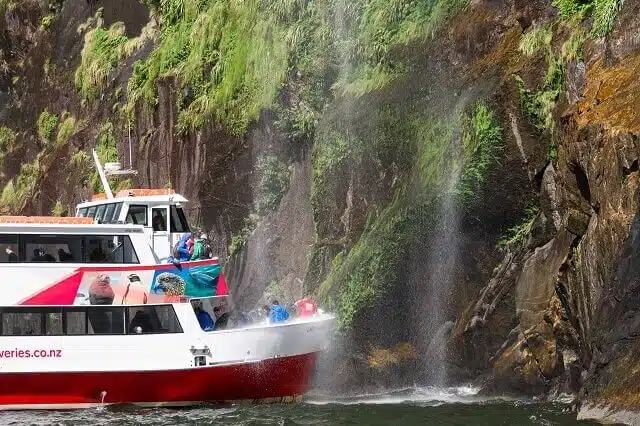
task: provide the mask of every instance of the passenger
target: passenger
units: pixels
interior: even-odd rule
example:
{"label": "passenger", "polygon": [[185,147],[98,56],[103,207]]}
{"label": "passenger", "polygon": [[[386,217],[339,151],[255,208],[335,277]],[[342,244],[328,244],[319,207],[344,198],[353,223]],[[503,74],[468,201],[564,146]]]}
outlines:
{"label": "passenger", "polygon": [[284,307],[277,302],[279,301],[275,300],[272,302],[272,306],[269,313],[269,319],[271,323],[277,323],[286,321],[289,317],[289,314]]}
{"label": "passenger", "polygon": [[192,237],[192,233],[185,233],[177,244],[175,252],[173,258],[176,258],[177,254],[177,260],[182,261],[187,261],[190,259],[189,250],[187,243]]}
{"label": "passenger", "polygon": [[[203,309],[202,301],[198,300],[193,302],[193,308],[201,328],[204,331],[210,331],[214,330],[215,324],[209,313]],[[215,308],[214,311],[215,314]]]}
{"label": "passenger", "polygon": [[259,316],[260,322],[268,322],[269,320],[269,316],[271,309],[269,306],[270,305],[263,305],[259,312]]}
{"label": "passenger", "polygon": [[[139,334],[147,332],[153,332],[154,328],[152,324],[150,316],[147,311],[142,309],[137,311],[135,315],[131,321],[129,329],[129,333]],[[139,330],[136,329],[139,328]]]}
{"label": "passenger", "polygon": [[211,258],[211,249],[208,243],[208,239],[206,234],[202,233],[196,238],[194,246],[193,253],[190,260],[192,261],[196,260],[200,260],[207,259]]}
{"label": "passenger", "polygon": [[89,256],[89,262],[92,263],[103,263],[107,260],[107,256],[104,252],[100,247],[95,247],[97,248],[93,249]]}
{"label": "passenger", "polygon": [[43,250],[42,250],[38,248],[33,250],[33,256],[31,260],[31,262],[45,262],[44,254]]}
{"label": "passenger", "polygon": [[213,311],[216,318],[214,329],[215,330],[227,329],[229,319],[229,315],[224,306],[216,306]]}
{"label": "passenger", "polygon": [[188,253],[188,259],[186,260],[190,260],[194,252],[195,239],[193,234],[189,234],[189,236],[187,240],[186,241],[186,246]]}
{"label": "passenger", "polygon": [[56,262],[55,257],[48,253],[45,253],[43,256],[44,261],[47,262],[54,263]]}
{"label": "passenger", "polygon": [[317,314],[317,305],[315,301],[308,295],[302,299],[298,300],[295,304],[298,311],[298,315],[303,317],[308,316],[312,316]]}
{"label": "passenger", "polygon": [[153,224],[152,222],[153,231],[158,232],[163,232],[167,231],[166,222],[163,217],[162,214],[155,214],[153,218]]}
{"label": "passenger", "polygon": [[7,261],[11,263],[18,262],[18,257],[16,253],[14,251],[12,247],[13,246],[8,246],[5,250],[5,251],[7,255]]}
{"label": "passenger", "polygon": [[59,249],[58,250],[58,257],[60,262],[73,262],[73,256],[69,253],[65,252],[65,250],[61,248]]}

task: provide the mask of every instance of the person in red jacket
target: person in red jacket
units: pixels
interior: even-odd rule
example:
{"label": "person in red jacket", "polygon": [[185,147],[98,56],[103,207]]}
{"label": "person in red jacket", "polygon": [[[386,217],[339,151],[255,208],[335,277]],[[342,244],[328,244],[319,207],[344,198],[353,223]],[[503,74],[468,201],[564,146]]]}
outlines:
{"label": "person in red jacket", "polygon": [[299,300],[295,303],[298,310],[300,316],[311,316],[317,314],[317,305],[315,301],[308,295],[303,298]]}

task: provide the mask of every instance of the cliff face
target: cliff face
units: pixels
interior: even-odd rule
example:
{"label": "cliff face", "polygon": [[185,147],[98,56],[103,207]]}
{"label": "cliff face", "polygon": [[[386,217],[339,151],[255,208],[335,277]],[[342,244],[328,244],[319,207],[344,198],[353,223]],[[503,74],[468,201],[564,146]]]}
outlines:
{"label": "cliff face", "polygon": [[[335,362],[336,386],[389,383],[406,374],[430,381],[481,379],[487,390],[579,394],[586,407],[638,410],[637,381],[627,373],[639,361],[635,354],[638,166],[640,122],[637,95],[640,46],[637,39],[639,2],[631,0],[556,1],[366,1],[354,3],[194,1],[0,1],[0,156],[1,212],[31,214],[63,213],[89,194],[97,182],[88,153],[95,146],[103,160],[129,162],[141,173],[132,181],[113,182],[115,186],[173,187],[188,198],[190,220],[211,236],[225,266],[238,308],[250,308],[274,296],[289,301],[311,292],[339,315],[350,355]],[[446,365],[444,376],[429,365]]]}

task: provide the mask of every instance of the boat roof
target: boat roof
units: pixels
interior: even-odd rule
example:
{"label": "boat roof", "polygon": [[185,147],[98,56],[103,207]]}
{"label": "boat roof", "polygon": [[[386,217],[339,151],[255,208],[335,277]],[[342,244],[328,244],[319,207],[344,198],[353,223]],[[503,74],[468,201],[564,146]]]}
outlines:
{"label": "boat roof", "polygon": [[185,203],[189,201],[178,193],[177,195],[173,189],[129,189],[118,191],[113,198],[107,198],[105,193],[94,194],[91,201],[85,201],[77,205],[77,208],[81,208],[120,202],[147,204],[166,204]]}
{"label": "boat roof", "polygon": [[118,234],[143,233],[143,225],[123,224],[96,224],[92,218],[76,217],[52,217],[30,216],[0,216],[0,234],[31,233],[35,232],[45,234],[49,233],[62,234],[94,234],[98,235],[103,234],[109,235]]}

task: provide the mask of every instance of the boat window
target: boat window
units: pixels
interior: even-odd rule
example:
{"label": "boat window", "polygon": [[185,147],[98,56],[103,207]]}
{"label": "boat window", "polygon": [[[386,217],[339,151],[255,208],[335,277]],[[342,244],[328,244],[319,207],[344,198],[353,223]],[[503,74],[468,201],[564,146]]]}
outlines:
{"label": "boat window", "polygon": [[78,211],[77,217],[86,217],[87,215],[87,208],[80,208]]}
{"label": "boat window", "polygon": [[113,203],[106,205],[104,216],[103,214],[102,222],[105,223],[112,223],[114,210],[116,205]]}
{"label": "boat window", "polygon": [[82,236],[70,235],[25,235],[21,238],[24,248],[21,252],[21,257],[22,261],[31,262],[65,262],[78,263],[82,261]]}
{"label": "boat window", "polygon": [[88,208],[86,217],[94,217],[96,212],[96,206],[93,206]]}
{"label": "boat window", "polygon": [[73,308],[63,308],[65,333],[67,335],[82,335],[86,334],[87,330],[86,312],[85,308],[71,307]]}
{"label": "boat window", "polygon": [[102,222],[106,207],[107,206],[103,204],[98,206],[96,212],[95,217],[94,217],[96,221]]}
{"label": "boat window", "polygon": [[142,225],[147,226],[147,206],[143,205],[130,205],[125,222],[128,223]]}
{"label": "boat window", "polygon": [[47,312],[43,312],[44,320],[44,334],[49,335],[60,335],[64,334],[63,319],[62,308],[52,308],[52,310]]}
{"label": "boat window", "polygon": [[166,305],[150,306],[146,306],[127,307],[128,322],[127,332],[130,334],[152,334],[175,333],[181,333],[183,332],[172,305]]}
{"label": "boat window", "polygon": [[154,232],[167,232],[167,208],[152,208],[152,224]]}
{"label": "boat window", "polygon": [[88,325],[87,334],[125,334],[125,327],[124,308],[120,307],[112,307],[98,306],[96,307],[88,307],[87,310]]}
{"label": "boat window", "polygon": [[24,308],[19,310],[9,309],[3,309],[2,316],[2,335],[9,336],[42,335],[42,315],[38,309],[30,308]]}
{"label": "boat window", "polygon": [[190,232],[187,220],[182,208],[173,205],[170,207],[171,211],[171,217],[170,232],[175,233]]}
{"label": "boat window", "polygon": [[93,306],[81,307],[77,306],[61,307],[11,307],[1,308],[0,329],[0,335],[9,336],[75,335],[107,335],[142,334],[179,333],[183,332],[172,305],[145,305],[136,307],[114,306]]}
{"label": "boat window", "polygon": [[112,216],[112,219],[111,219],[113,223],[117,223],[120,219],[120,214],[122,209],[123,203],[121,202],[119,203],[115,203],[115,209]]}
{"label": "boat window", "polygon": [[138,264],[139,260],[129,236],[113,236],[97,235],[95,236],[89,236],[85,237],[85,262],[90,263],[99,263]]}
{"label": "boat window", "polygon": [[0,237],[0,263],[17,262],[19,261],[18,252],[18,235],[12,235],[2,234]]}

